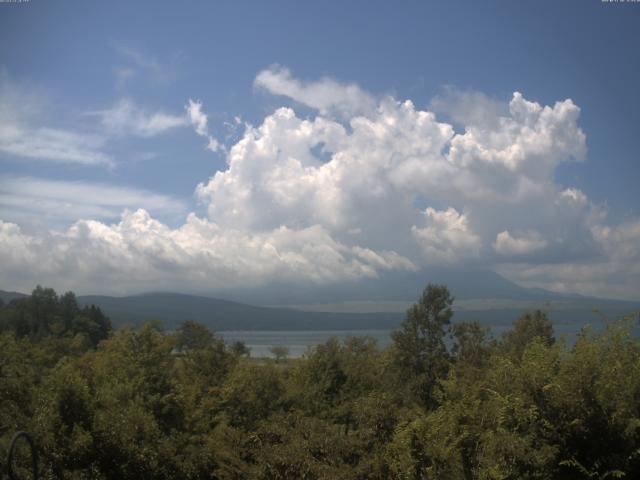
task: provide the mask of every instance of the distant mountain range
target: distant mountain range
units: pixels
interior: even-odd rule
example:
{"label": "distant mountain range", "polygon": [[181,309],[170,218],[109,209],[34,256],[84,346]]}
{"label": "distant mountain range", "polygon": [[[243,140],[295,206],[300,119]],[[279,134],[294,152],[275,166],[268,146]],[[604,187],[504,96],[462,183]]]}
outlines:
{"label": "distant mountain range", "polygon": [[82,305],[93,304],[98,305],[112,320],[116,325],[129,324],[138,324],[143,321],[157,319],[162,321],[167,328],[175,328],[186,320],[194,320],[202,323],[215,330],[326,330],[388,328],[398,325],[403,315],[396,313],[365,313],[357,314],[349,313],[309,312],[284,308],[262,307],[208,297],[170,293],[151,293],[142,295],[123,297],[93,296],[81,296],[77,298]]}
{"label": "distant mountain range", "polygon": [[[294,309],[261,307],[230,301],[207,297],[174,293],[150,293],[139,295],[120,297],[97,295],[77,296],[80,306],[97,305],[109,316],[115,327],[127,325],[135,326],[151,320],[160,320],[167,329],[176,329],[184,320],[194,320],[204,324],[215,331],[230,330],[333,330],[394,328],[400,323],[402,315],[398,313],[364,313],[360,314],[346,313],[309,312]],[[0,299],[7,303],[14,299],[26,297],[24,293],[0,291]]]}
{"label": "distant mountain range", "polygon": [[[372,279],[348,286],[320,287],[316,289],[292,288],[285,290],[274,285],[259,289],[216,292],[216,295],[243,301],[223,300],[206,296],[159,292],[120,297],[97,295],[77,296],[81,305],[96,304],[111,318],[114,326],[137,325],[149,320],[161,320],[166,328],[173,329],[186,320],[198,321],[217,331],[242,330],[347,330],[396,328],[404,318],[406,307],[416,301],[427,282],[446,284],[456,299],[454,320],[479,320],[488,325],[509,325],[526,310],[546,307],[555,323],[577,324],[598,321],[593,312],[596,308],[611,319],[640,310],[640,303],[554,293],[545,290],[523,288],[492,272],[484,270],[443,269],[439,270],[430,269],[429,274],[422,272],[389,275],[382,279]],[[361,302],[369,307],[364,314],[335,307],[347,301],[352,305]],[[24,295],[24,293],[0,291],[0,299],[6,302]],[[385,303],[385,308],[376,309],[376,305]],[[295,304],[295,308],[284,307]]]}
{"label": "distant mountain range", "polygon": [[542,289],[522,287],[492,271],[480,268],[444,267],[430,267],[416,272],[398,271],[385,272],[374,278],[364,278],[354,282],[333,283],[329,285],[313,286],[282,284],[275,282],[255,288],[237,288],[213,291],[213,296],[251,304],[269,305],[333,303],[351,301],[415,301],[420,295],[425,286],[430,283],[446,284],[456,299],[484,299],[535,300],[547,301],[586,298],[575,294],[560,294]]}
{"label": "distant mountain range", "polygon": [[4,303],[8,303],[12,300],[20,298],[27,296],[26,294],[18,292],[0,290],[0,298]]}

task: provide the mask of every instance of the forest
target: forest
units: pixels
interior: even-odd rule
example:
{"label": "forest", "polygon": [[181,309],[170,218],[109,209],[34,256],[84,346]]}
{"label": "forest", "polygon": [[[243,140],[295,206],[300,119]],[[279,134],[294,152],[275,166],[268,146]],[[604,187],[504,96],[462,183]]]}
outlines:
{"label": "forest", "polygon": [[25,430],[34,438],[39,458],[39,479],[573,479],[640,478],[640,340],[632,334],[636,316],[601,321],[597,328],[585,326],[574,342],[556,336],[547,312],[533,311],[522,315],[504,335],[495,339],[479,322],[455,322],[452,309],[453,299],[446,286],[429,284],[393,335],[390,347],[380,349],[371,338],[332,339],[311,349],[300,359],[251,358],[243,343],[228,344],[197,322],[185,321],[176,331],[165,331],[159,323],[150,322],[141,327],[112,329],[107,313],[94,306],[80,308],[72,291],[59,296],[53,289],[37,287],[30,296],[0,305],[0,452],[5,452],[15,431]]}

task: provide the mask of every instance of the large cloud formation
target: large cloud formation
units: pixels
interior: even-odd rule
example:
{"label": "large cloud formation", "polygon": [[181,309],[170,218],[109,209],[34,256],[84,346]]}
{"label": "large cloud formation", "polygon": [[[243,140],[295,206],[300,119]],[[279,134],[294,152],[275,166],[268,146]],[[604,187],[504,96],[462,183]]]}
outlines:
{"label": "large cloud formation", "polygon": [[95,289],[102,291],[122,292],[174,288],[195,290],[258,286],[275,279],[285,283],[304,281],[323,283],[374,276],[378,270],[398,268],[413,268],[411,262],[392,251],[377,252],[357,246],[348,246],[337,241],[321,226],[293,229],[284,226],[265,232],[250,232],[225,228],[190,213],[185,224],[174,230],[151,217],[144,209],[133,212],[127,210],[118,224],[108,225],[92,220],[79,221],[66,231],[34,236],[23,233],[17,225],[0,221],[0,238],[4,279],[31,285],[34,280],[46,279],[66,288]]}
{"label": "large cloud formation", "polygon": [[144,210],[124,212],[121,222],[111,225],[82,219],[66,231],[37,236],[27,235],[15,224],[0,224],[0,254],[4,279],[21,279],[28,270],[30,279],[70,278],[68,287],[82,286],[104,290],[112,279],[114,292],[178,287],[203,289],[241,285],[260,285],[271,281],[329,283],[379,275],[387,270],[414,270],[436,264],[466,264],[490,266],[526,284],[591,294],[638,297],[640,281],[640,220],[610,226],[603,208],[593,205],[582,191],[556,183],[555,170],[563,162],[580,162],[586,157],[586,139],[578,124],[580,109],[569,99],[545,107],[516,92],[506,104],[475,94],[436,99],[438,112],[453,112],[451,124],[408,101],[370,95],[358,87],[328,79],[307,83],[294,79],[288,69],[274,68],[258,73],[255,85],[273,94],[286,97],[316,112],[303,118],[290,107],[281,107],[265,118],[260,126],[248,126],[242,138],[228,149],[227,167],[196,187],[196,195],[208,208],[208,219],[189,214],[185,224],[174,230],[154,219]]}

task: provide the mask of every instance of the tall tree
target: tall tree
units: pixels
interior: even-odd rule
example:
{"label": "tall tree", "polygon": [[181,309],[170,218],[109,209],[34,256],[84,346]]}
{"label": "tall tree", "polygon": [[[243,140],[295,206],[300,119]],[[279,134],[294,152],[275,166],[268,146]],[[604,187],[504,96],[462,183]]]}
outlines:
{"label": "tall tree", "polygon": [[552,345],[555,341],[553,326],[545,311],[536,310],[524,314],[516,321],[512,329],[504,333],[502,345],[505,350],[510,353],[516,358],[520,358],[525,348],[534,338],[539,337],[545,345]]}
{"label": "tall tree", "polygon": [[392,336],[394,344],[394,359],[399,371],[400,378],[407,382],[421,404],[428,408],[433,408],[436,404],[434,393],[437,380],[446,374],[449,362],[447,349],[444,341],[445,335],[449,332],[451,323],[453,298],[446,286],[429,284],[425,289],[420,299],[407,311],[407,315],[399,330],[393,331]]}
{"label": "tall tree", "polygon": [[71,291],[69,291],[59,297],[59,303],[60,311],[64,325],[65,330],[69,330],[72,329],[73,322],[74,318],[79,314],[80,309],[78,305],[76,295]]}
{"label": "tall tree", "polygon": [[188,320],[183,322],[178,330],[177,345],[180,349],[189,350],[196,350],[206,348],[213,344],[215,339],[213,333],[204,325],[192,320]]}

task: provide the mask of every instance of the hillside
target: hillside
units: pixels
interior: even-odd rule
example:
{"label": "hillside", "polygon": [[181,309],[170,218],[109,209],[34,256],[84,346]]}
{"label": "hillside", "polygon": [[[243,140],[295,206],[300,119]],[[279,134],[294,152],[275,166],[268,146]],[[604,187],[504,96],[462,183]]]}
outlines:
{"label": "hillside", "polygon": [[142,295],[123,297],[95,296],[79,296],[78,300],[83,305],[96,304],[111,318],[114,326],[127,324],[138,325],[147,320],[161,320],[166,328],[175,328],[185,320],[195,320],[215,330],[297,330],[392,328],[399,324],[402,318],[401,313],[365,313],[361,314],[341,313],[311,312],[282,308],[261,307],[207,297],[172,293],[151,293]]}
{"label": "hillside", "polygon": [[[432,268],[428,271],[392,273],[380,278],[365,280],[357,284],[327,287],[287,289],[274,285],[252,290],[215,291],[212,296],[175,293],[151,293],[121,297],[98,295],[77,296],[81,305],[97,304],[111,319],[114,326],[137,325],[149,320],[161,320],[166,328],[173,329],[186,320],[196,320],[216,330],[345,330],[395,328],[402,320],[407,307],[416,301],[425,285],[430,282],[446,284],[456,299],[454,320],[478,320],[487,325],[508,325],[524,312],[535,309],[547,309],[555,324],[601,323],[600,316],[592,311],[597,310],[611,319],[640,310],[640,303],[561,294],[539,289],[524,288],[491,271],[480,269]],[[25,294],[0,290],[0,298],[6,302]]]}
{"label": "hillside", "polygon": [[204,294],[246,303],[265,305],[306,304],[329,303],[352,301],[415,301],[419,296],[426,285],[430,283],[446,284],[457,300],[468,299],[500,299],[545,301],[587,298],[573,294],[561,294],[538,288],[525,288],[488,269],[456,267],[430,267],[416,272],[404,271],[391,271],[383,273],[374,278],[366,278],[353,282],[345,282],[310,287],[303,285],[286,285],[273,282],[267,285],[253,288],[220,289]]}
{"label": "hillside", "polygon": [[6,291],[0,290],[0,300],[1,300],[6,303],[10,302],[12,300],[24,297],[26,296],[26,294],[18,292]]}

